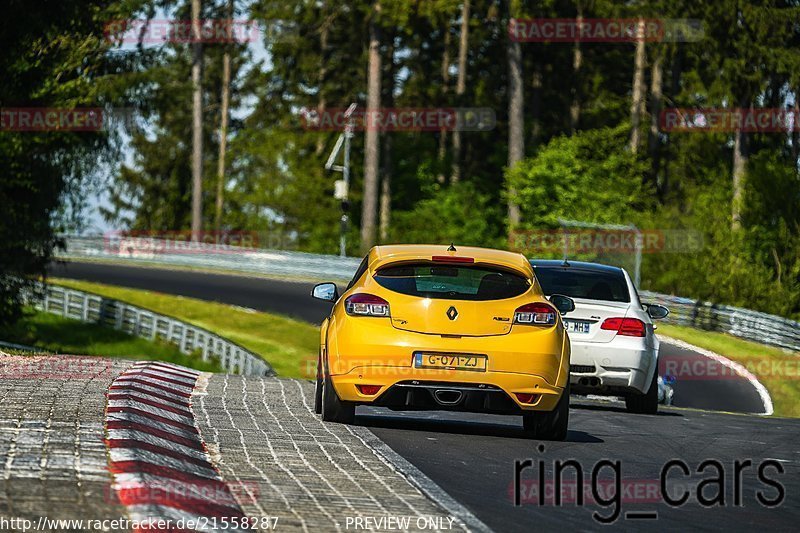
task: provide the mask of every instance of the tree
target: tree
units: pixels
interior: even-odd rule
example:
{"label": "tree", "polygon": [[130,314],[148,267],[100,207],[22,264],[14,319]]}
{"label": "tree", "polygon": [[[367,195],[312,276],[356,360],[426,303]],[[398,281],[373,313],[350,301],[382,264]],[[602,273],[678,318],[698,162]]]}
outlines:
{"label": "tree", "polygon": [[[196,94],[192,78],[194,63],[194,43],[171,41],[159,47],[149,48],[146,55],[135,54],[138,59],[132,74],[138,82],[135,106],[147,128],[132,132],[130,143],[132,162],[116,165],[115,177],[108,189],[111,204],[100,209],[108,222],[122,228],[159,231],[191,228],[193,215],[194,169],[194,126],[196,108],[193,99]],[[233,109],[240,105],[242,88],[236,78],[248,61],[247,44],[231,42],[204,46],[202,70],[207,74],[201,77],[202,145],[211,149],[203,150],[201,190],[214,191],[219,185],[219,142],[234,135],[241,128],[240,121],[228,119],[227,135],[221,136],[220,131],[225,84],[218,81],[225,78],[225,53],[229,55],[230,80],[227,107]],[[229,17],[227,5],[207,5],[206,17],[222,19]],[[183,1],[169,16],[178,20],[190,19],[191,4]],[[201,211],[216,214],[216,194],[203,194]],[[225,179],[236,169],[226,145],[225,154]],[[233,210],[239,207],[232,204],[238,195],[230,194],[228,206]],[[226,212],[222,211],[220,221],[221,226],[226,223]],[[238,224],[233,213],[230,220]]]}
{"label": "tree", "polygon": [[[385,136],[382,145],[383,152],[382,156],[381,186],[379,212],[379,232],[380,242],[385,243],[387,240],[391,222],[392,200],[391,185],[393,165],[392,148],[392,134]],[[386,82],[381,84],[385,89],[385,100],[389,109],[394,107],[395,73],[394,59],[395,55],[395,35],[390,34],[386,54]]]}
{"label": "tree", "polygon": [[36,290],[35,280],[46,275],[45,269],[60,241],[58,232],[80,226],[79,214],[85,194],[97,186],[93,174],[100,164],[106,164],[114,156],[115,139],[106,131],[14,131],[8,114],[16,108],[59,109],[102,108],[101,122],[110,116],[105,112],[122,104],[128,91],[136,91],[135,80],[125,79],[131,65],[128,58],[107,55],[110,44],[103,34],[106,21],[131,15],[128,7],[101,0],[81,1],[65,0],[57,3],[6,2],[0,24],[3,52],[0,56],[0,72],[4,73],[0,91],[3,126],[0,130],[0,158],[3,162],[3,176],[0,180],[0,203],[3,207],[3,215],[0,219],[0,324],[11,324],[22,315],[23,292]]}
{"label": "tree", "polygon": [[[458,72],[456,86],[456,95],[458,102],[462,99],[466,89],[467,61],[467,57],[469,46],[470,1],[471,0],[464,0],[462,6],[460,31],[459,35]],[[462,139],[460,131],[454,131],[453,136],[453,160],[451,182],[459,182],[461,175],[460,161],[462,146]]]}
{"label": "tree", "polygon": [[[573,69],[574,81],[572,88],[572,102],[570,106],[570,128],[573,133],[577,131],[580,119],[581,99],[580,84],[581,70],[583,59],[583,53],[580,40],[576,38],[573,48],[573,58],[572,65]],[[583,24],[583,0],[576,0],[577,13],[576,20],[578,25]]]}
{"label": "tree", "polygon": [[[215,209],[215,219],[214,228],[219,233],[221,229],[222,212],[224,201],[225,171],[229,113],[230,86],[231,68],[231,53],[227,45],[223,57],[222,89],[221,90],[222,97],[220,113],[219,148],[217,175],[217,183]],[[228,6],[227,10],[228,20],[233,24],[234,8],[234,0],[228,0]],[[232,38],[232,31],[229,37]]]}
{"label": "tree", "polygon": [[644,74],[646,66],[645,23],[644,19],[640,18],[637,25],[635,50],[634,57],[634,72],[633,76],[630,115],[631,130],[630,137],[630,149],[633,154],[637,153],[641,142],[641,126],[642,120],[645,110],[645,85]]}
{"label": "tree", "polygon": [[[444,36],[442,49],[441,72],[441,92],[444,100],[446,97],[449,89],[450,79],[450,46],[451,40],[450,21],[449,14],[446,14],[443,26],[443,32]],[[440,165],[440,169],[437,178],[438,182],[443,184],[446,180],[444,169],[447,153],[447,146],[448,132],[446,128],[442,128],[439,132],[438,157]]]}
{"label": "tree", "polygon": [[[507,36],[508,88],[508,167],[513,168],[524,156],[524,99],[522,61],[522,50],[519,42]],[[508,202],[508,224],[510,229],[520,223],[520,214],[519,207],[514,200],[515,196],[514,188],[510,188]],[[509,22],[513,23],[513,7],[509,4]]]}
{"label": "tree", "polygon": [[[800,56],[796,52],[800,23],[800,9],[795,1],[763,0],[746,4],[732,0],[726,0],[721,6],[705,6],[704,18],[715,21],[710,27],[710,36],[699,60],[706,64],[696,73],[702,82],[703,92],[719,107],[746,109],[759,106],[758,101],[771,94],[773,103],[780,102],[786,89],[793,86],[791,82],[800,67]],[[730,225],[733,232],[741,229],[742,212],[746,209],[745,202],[749,159],[762,144],[768,145],[785,144],[772,136],[771,140],[742,130],[731,133],[733,147],[729,174],[731,197]]]}
{"label": "tree", "polygon": [[193,240],[199,240],[203,224],[202,218],[203,158],[202,89],[201,85],[202,65],[203,60],[200,23],[200,17],[201,9],[200,0],[191,0],[191,12],[193,43],[192,82],[193,89],[192,98],[192,107],[193,111],[192,130],[192,215],[191,227]]}
{"label": "tree", "polygon": [[520,205],[524,218],[523,229],[557,228],[559,217],[599,223],[631,222],[637,212],[645,211],[652,206],[652,191],[639,179],[646,165],[627,149],[628,125],[623,124],[613,128],[600,128],[557,137],[541,148],[534,157],[522,161],[506,172],[509,191],[514,191],[513,201]]}
{"label": "tree", "polygon": [[[376,242],[376,224],[378,199],[379,141],[379,131],[377,127],[368,125],[365,134],[365,149],[364,178],[361,229],[361,251],[364,255]],[[379,21],[381,6],[379,1],[375,1],[373,5],[372,14],[369,24],[369,41],[367,103],[367,114],[373,116],[379,112],[381,107],[381,56],[380,47],[381,43]]]}

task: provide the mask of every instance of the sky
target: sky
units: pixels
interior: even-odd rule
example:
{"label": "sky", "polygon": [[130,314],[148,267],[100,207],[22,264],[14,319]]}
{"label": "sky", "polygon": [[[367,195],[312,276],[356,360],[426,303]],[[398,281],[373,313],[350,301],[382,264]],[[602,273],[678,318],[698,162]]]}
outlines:
{"label": "sky", "polygon": [[[123,229],[107,223],[101,215],[99,207],[109,205],[108,187],[113,185],[114,169],[105,164],[100,169],[99,181],[103,184],[100,190],[91,192],[82,215],[85,225],[82,234],[102,234],[110,231]],[[265,44],[266,34],[264,24],[260,22],[258,39],[248,42],[248,47],[251,53],[254,65],[262,64],[264,68],[270,68],[270,57]],[[129,142],[130,138],[120,126],[117,130],[123,140],[123,154],[121,163],[127,166],[133,166],[134,160],[134,152]],[[242,117],[248,115],[254,106],[255,102],[245,100],[242,106],[231,110],[231,114],[236,117]],[[113,53],[136,53],[136,43],[125,43],[114,48]],[[160,11],[154,16],[154,20],[165,21],[170,17],[164,11]],[[145,48],[161,46],[157,43],[144,44]],[[235,20],[244,20],[241,16]]]}

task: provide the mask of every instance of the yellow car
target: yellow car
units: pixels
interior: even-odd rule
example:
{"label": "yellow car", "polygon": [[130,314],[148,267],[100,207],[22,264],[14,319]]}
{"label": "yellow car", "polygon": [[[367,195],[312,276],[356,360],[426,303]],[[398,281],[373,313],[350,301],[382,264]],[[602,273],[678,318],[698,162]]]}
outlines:
{"label": "yellow car", "polygon": [[524,428],[537,438],[562,441],[567,435],[569,408],[569,378],[570,342],[559,315],[574,309],[572,299],[558,294],[546,299],[529,262],[520,254],[483,248],[427,245],[375,246],[363,260],[354,277],[341,295],[333,282],[315,285],[311,296],[335,303],[321,327],[317,370],[315,408],[325,421],[352,423],[357,405],[383,406],[398,410],[448,410],[499,414],[522,415]]}

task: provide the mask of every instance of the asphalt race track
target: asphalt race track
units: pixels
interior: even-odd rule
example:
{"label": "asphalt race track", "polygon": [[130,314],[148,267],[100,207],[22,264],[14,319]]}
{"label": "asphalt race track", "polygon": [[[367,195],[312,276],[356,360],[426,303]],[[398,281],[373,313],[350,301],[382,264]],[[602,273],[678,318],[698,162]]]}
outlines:
{"label": "asphalt race track", "polygon": [[[133,288],[143,289],[225,303],[283,314],[318,324],[326,317],[331,306],[309,297],[312,283],[293,282],[260,278],[187,271],[145,268],[95,263],[68,262],[50,265],[50,276],[92,281]],[[675,383],[675,406],[744,413],[763,413],[764,407],[755,389],[743,379],[727,378],[721,381],[692,380]],[[705,356],[662,342],[661,357],[694,360]]]}
{"label": "asphalt race track", "polygon": [[[562,443],[541,443],[525,438],[518,419],[493,416],[432,413],[397,413],[386,410],[358,408],[357,424],[367,427],[389,447],[419,469],[487,525],[498,531],[529,531],[565,529],[595,530],[603,527],[598,518],[619,512],[614,525],[630,529],[684,530],[688,527],[704,530],[759,528],[790,529],[800,520],[800,452],[793,442],[800,431],[800,421],[747,415],[709,412],[761,413],[764,409],[757,392],[745,379],[679,381],[675,386],[675,406],[705,410],[663,408],[658,416],[628,415],[619,403],[573,399],[568,440]],[[158,291],[276,312],[317,323],[327,314],[327,306],[309,298],[311,284],[187,271],[174,271],[89,263],[52,264],[50,275]],[[565,471],[561,505],[552,501],[555,461],[575,460]],[[662,342],[662,356],[695,359],[705,356]],[[515,463],[530,460],[530,466],[521,470],[519,486],[515,482]],[[536,499],[539,475],[545,487],[543,506]],[[665,486],[661,487],[661,471],[672,460],[680,461],[669,468]],[[711,477],[723,478],[718,486],[700,482]],[[621,483],[620,499],[613,498],[616,479]],[[583,506],[575,506],[579,491],[585,494]],[[520,505],[515,505],[515,487],[520,487]],[[681,504],[669,505],[663,499],[665,494]],[[574,480],[578,469],[584,475],[582,484]]]}

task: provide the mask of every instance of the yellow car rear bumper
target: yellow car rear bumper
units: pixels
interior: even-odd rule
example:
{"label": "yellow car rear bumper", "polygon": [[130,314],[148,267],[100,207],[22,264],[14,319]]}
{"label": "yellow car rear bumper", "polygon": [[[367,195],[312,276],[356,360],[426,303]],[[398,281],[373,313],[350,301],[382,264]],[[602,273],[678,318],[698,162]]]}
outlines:
{"label": "yellow car rear bumper", "polygon": [[[570,346],[568,338],[561,324],[545,328],[514,325],[508,334],[491,336],[461,337],[438,335],[407,331],[394,328],[388,318],[353,319],[346,317],[326,324],[327,336],[320,339],[325,361],[323,367],[330,375],[334,389],[341,400],[366,404],[378,402],[391,387],[418,380],[422,385],[441,382],[454,384],[495,386],[502,390],[512,401],[507,403],[516,410],[550,411],[555,407],[569,379]],[[417,352],[448,354],[473,354],[486,357],[485,371],[421,368],[414,367],[414,357]],[[375,394],[363,394],[356,385],[377,385],[382,388]],[[537,397],[530,403],[521,402],[516,394],[533,394]]]}
{"label": "yellow car rear bumper", "polygon": [[[522,411],[550,411],[554,409],[564,390],[564,386],[552,385],[541,377],[536,375],[505,372],[478,372],[454,370],[420,369],[409,367],[385,366],[360,366],[345,374],[330,376],[335,390],[341,400],[369,404],[378,400],[393,386],[415,382],[422,386],[436,384],[441,388],[446,388],[449,383],[455,388],[462,385],[499,387]],[[381,387],[377,393],[369,395],[361,393],[357,385],[377,385]],[[530,403],[522,403],[516,394],[534,394],[534,400]]]}

